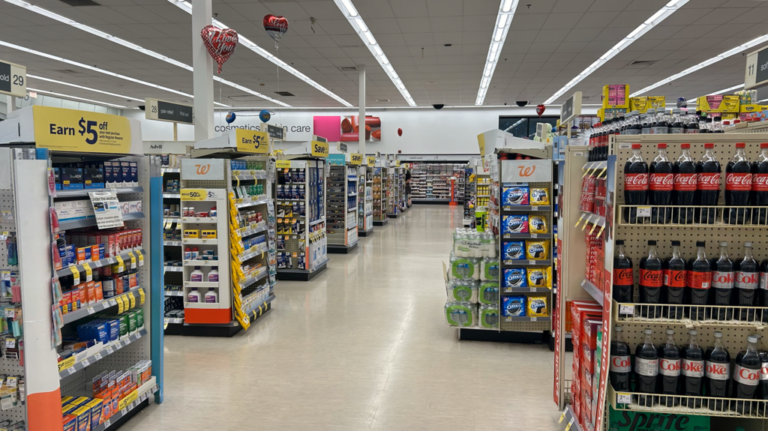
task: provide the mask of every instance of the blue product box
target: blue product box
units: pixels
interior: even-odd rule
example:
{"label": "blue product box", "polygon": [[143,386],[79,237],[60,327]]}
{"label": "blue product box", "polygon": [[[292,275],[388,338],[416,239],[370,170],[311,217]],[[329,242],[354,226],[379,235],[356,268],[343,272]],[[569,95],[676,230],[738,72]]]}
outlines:
{"label": "blue product box", "polygon": [[70,263],[66,248],[66,246],[58,246],[59,254],[62,264],[63,267],[67,267]]}
{"label": "blue product box", "polygon": [[530,205],[529,194],[529,187],[525,186],[504,186],[502,192],[502,196],[501,203],[505,208],[507,207],[519,205]]}
{"label": "blue product box", "polygon": [[84,179],[84,188],[89,189],[96,189],[105,188],[105,181],[103,169],[94,164],[95,165],[87,165],[84,169],[83,173]]}
{"label": "blue product box", "polygon": [[86,247],[84,248],[85,254],[85,260],[86,262],[90,262],[92,258],[91,253],[91,247]]}
{"label": "blue product box", "polygon": [[112,180],[115,185],[122,185],[123,179],[122,172],[120,166],[120,162],[112,162]]}
{"label": "blue product box", "polygon": [[502,298],[502,316],[507,317],[522,317],[526,316],[526,296],[507,296]]}
{"label": "blue product box", "polygon": [[138,185],[138,162],[130,162],[130,173],[131,181],[134,185]]}
{"label": "blue product box", "polygon": [[103,244],[99,244],[99,259],[104,259],[105,257],[105,244],[101,243]]}
{"label": "blue product box", "polygon": [[61,190],[61,186],[60,169],[59,167],[54,167],[53,170],[54,175],[55,179],[55,190]]}
{"label": "blue product box", "polygon": [[121,179],[124,186],[126,185],[130,185],[131,181],[131,171],[130,162],[125,161],[121,161],[120,164]]}
{"label": "blue product box", "polygon": [[522,268],[504,268],[503,271],[503,287],[508,288],[513,288],[528,287],[527,282],[527,276],[526,269]]}
{"label": "blue product box", "polygon": [[83,172],[82,168],[61,168],[61,176],[62,190],[66,190],[83,189]]}
{"label": "blue product box", "polygon": [[502,260],[505,262],[516,260],[525,260],[525,249],[523,241],[508,241],[502,243]]}
{"label": "blue product box", "polygon": [[76,249],[75,245],[67,245],[66,248],[66,254],[68,262],[68,265],[74,264],[76,261]]}
{"label": "blue product box", "polygon": [[108,161],[103,163],[104,179],[106,185],[110,185],[114,182],[113,167],[113,163]]}
{"label": "blue product box", "polygon": [[527,215],[504,215],[502,219],[502,234],[527,233],[529,232],[529,219]]}

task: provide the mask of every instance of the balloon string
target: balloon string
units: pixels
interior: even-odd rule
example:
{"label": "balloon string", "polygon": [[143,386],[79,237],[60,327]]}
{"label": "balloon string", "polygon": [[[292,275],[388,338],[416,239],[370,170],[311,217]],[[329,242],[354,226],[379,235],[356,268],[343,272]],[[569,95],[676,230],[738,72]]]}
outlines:
{"label": "balloon string", "polygon": [[[280,87],[279,70],[280,68],[278,64],[276,64],[277,81],[278,91],[278,100],[279,102],[281,96],[280,91]],[[279,55],[279,47],[277,41],[275,41],[276,54],[276,58],[279,58],[278,53]]]}

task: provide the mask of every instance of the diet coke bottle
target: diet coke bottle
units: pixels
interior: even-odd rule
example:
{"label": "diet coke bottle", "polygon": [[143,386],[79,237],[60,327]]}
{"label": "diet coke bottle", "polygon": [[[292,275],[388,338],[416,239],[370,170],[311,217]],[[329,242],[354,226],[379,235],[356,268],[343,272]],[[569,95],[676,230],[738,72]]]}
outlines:
{"label": "diet coke bottle", "polygon": [[[754,399],[759,382],[759,376],[762,363],[756,347],[757,337],[753,335],[747,337],[748,345],[746,351],[739,354],[736,360],[733,374],[734,384],[733,397],[735,398],[751,400]],[[751,403],[736,402],[736,411],[741,414],[755,414],[758,412],[752,410]]]}
{"label": "diet coke bottle", "polygon": [[[633,155],[626,161],[624,169],[624,199],[626,205],[645,205],[649,187],[648,166],[641,156],[641,144],[632,144]],[[624,220],[632,224],[637,223],[637,208],[624,208]]]}
{"label": "diet coke bottle", "polygon": [[[707,351],[705,355],[706,375],[707,380],[706,385],[706,390],[707,396],[711,397],[724,398],[728,397],[728,390],[730,375],[730,367],[731,359],[729,353],[723,346],[722,341],[723,336],[721,332],[714,332],[715,341],[714,346]],[[728,404],[721,401],[709,402],[709,409],[722,412],[726,408]]]}
{"label": "diet coke bottle", "polygon": [[[657,379],[659,372],[659,362],[658,353],[651,340],[652,330],[645,328],[644,333],[645,338],[643,343],[637,345],[635,353],[635,390],[638,392],[652,394],[656,393],[657,387]],[[640,406],[650,407],[654,405],[653,396],[644,396],[642,395],[637,398]]]}
{"label": "diet coke bottle", "polygon": [[[715,157],[713,151],[714,143],[705,143],[705,153],[701,160],[696,164],[697,180],[697,185],[696,204],[702,206],[717,206],[720,194],[720,186],[721,168],[720,164]],[[717,210],[714,208],[703,208],[698,210],[697,215],[697,222],[703,224],[715,224],[717,216]]]}
{"label": "diet coke bottle", "polygon": [[[672,197],[672,205],[689,207],[694,205],[697,186],[696,164],[690,153],[690,143],[681,144],[682,153],[673,166],[674,182],[674,187]],[[687,224],[693,223],[693,208],[675,209],[673,213],[674,223]]]}
{"label": "diet coke bottle", "polygon": [[750,205],[750,195],[752,188],[752,167],[745,153],[745,143],[736,143],[736,153],[726,167],[725,205],[730,208],[724,210],[723,218],[725,223],[734,224],[749,224],[751,214],[749,210],[744,208],[735,208],[733,207],[746,206]]}
{"label": "diet coke bottle", "polygon": [[[686,286],[686,263],[680,252],[680,241],[671,241],[672,249],[672,254],[671,258],[665,259],[663,263],[664,273],[664,290],[667,304],[684,304],[684,294]],[[684,319],[684,307],[669,307],[668,317],[672,319]]]}
{"label": "diet coke bottle", "polygon": [[[674,330],[666,329],[667,341],[665,345],[659,347],[659,372],[660,376],[658,393],[670,395],[678,395],[678,382],[681,372],[681,360],[679,350],[674,341]],[[662,397],[660,399],[661,406],[671,407],[678,404],[674,397]]]}
{"label": "diet coke bottle", "polygon": [[[639,286],[640,296],[640,302],[643,304],[660,304],[663,281],[663,265],[661,260],[658,256],[656,248],[656,241],[649,239],[648,244],[649,248],[648,255],[642,258],[639,264],[640,272]],[[643,317],[652,318],[660,318],[662,315],[660,307],[643,305],[641,308],[641,313]]]}
{"label": "diet coke bottle", "polygon": [[[667,208],[671,203],[672,194],[674,186],[674,180],[673,167],[667,156],[666,149],[668,144],[662,143],[657,144],[658,154],[650,166],[649,185],[649,201],[652,206],[651,223],[656,224],[668,224],[671,220],[671,208]],[[660,207],[653,206],[658,204]]]}
{"label": "diet coke bottle", "polygon": [[[757,301],[757,305],[761,307],[768,307],[768,259],[764,259],[761,263],[760,268],[760,274],[759,289]],[[768,322],[768,311],[762,311],[762,322]]]}
{"label": "diet coke bottle", "polygon": [[[741,306],[753,306],[755,303],[759,281],[759,268],[757,262],[753,257],[752,246],[752,242],[744,242],[745,251],[743,259],[734,263],[735,273],[735,285],[736,305]],[[754,309],[739,309],[738,320],[754,321]]]}
{"label": "diet coke bottle", "polygon": [[[696,341],[697,331],[689,330],[689,342],[681,351],[682,364],[681,389],[681,395],[699,397],[703,395],[705,366],[704,359],[704,352]],[[689,400],[684,400],[690,403],[686,406],[692,408],[701,408],[701,400],[696,400],[695,405],[691,405]]]}
{"label": "diet coke bottle", "polygon": [[615,328],[615,335],[610,344],[610,367],[609,374],[612,387],[618,391],[630,391],[631,362],[629,345],[623,341],[623,328],[619,326]]}
{"label": "diet coke bottle", "polygon": [[691,320],[703,320],[707,317],[705,311],[708,300],[709,289],[711,288],[711,265],[705,254],[705,241],[697,241],[697,257],[689,260],[687,270],[687,285],[688,295],[691,304],[699,307],[692,307],[691,316]]}
{"label": "diet coke bottle", "polygon": [[[714,290],[714,305],[718,306],[727,307],[731,306],[731,299],[735,281],[734,262],[729,258],[727,250],[728,242],[720,242],[720,256],[718,260],[712,263],[712,287]],[[732,308],[725,308],[719,309],[716,316],[717,320],[732,320]]]}
{"label": "diet coke bottle", "polygon": [[[752,165],[752,205],[762,207],[768,207],[768,143],[760,143],[761,152],[756,161]],[[768,208],[758,208],[753,210],[752,219],[752,223],[758,224],[764,226],[768,223]]]}

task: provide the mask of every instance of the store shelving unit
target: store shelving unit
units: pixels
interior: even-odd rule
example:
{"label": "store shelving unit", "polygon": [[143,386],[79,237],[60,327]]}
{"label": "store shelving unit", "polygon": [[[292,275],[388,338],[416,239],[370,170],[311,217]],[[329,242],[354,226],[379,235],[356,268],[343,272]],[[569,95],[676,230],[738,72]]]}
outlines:
{"label": "store shelving unit", "polygon": [[[125,370],[143,360],[151,361],[151,374],[137,380],[109,418],[91,429],[99,431],[116,429],[149,404],[151,394],[157,403],[162,402],[163,366],[162,299],[161,290],[150,288],[162,284],[162,184],[159,158],[143,156],[139,124],[120,116],[37,106],[22,109],[0,125],[0,136],[11,137],[13,142],[0,144],[0,237],[0,273],[4,281],[9,281],[18,289],[13,296],[9,285],[3,299],[8,328],[3,335],[3,357],[0,367],[8,395],[0,413],[0,420],[25,421],[25,427],[13,429],[42,430],[61,428],[62,396],[96,397],[91,383],[96,376],[110,370]],[[120,222],[112,218],[112,228],[99,230],[93,214],[67,222],[67,206],[82,201],[84,212],[92,209],[89,197],[84,190],[62,190],[60,195],[49,189],[49,178],[53,180],[51,167],[70,163],[97,164],[116,161],[135,163],[136,185],[117,194],[120,203],[133,202],[142,209]],[[122,152],[108,151],[99,140],[92,145],[67,140],[57,135],[35,137],[36,123],[67,115],[82,116],[95,124],[103,123],[113,135],[123,139]],[[97,318],[128,322],[130,314],[134,324],[97,340],[79,340],[78,327]],[[120,242],[105,241],[105,257],[78,258],[77,249],[93,245],[85,232],[102,242],[104,235],[113,234],[116,241],[120,225],[131,230],[131,241],[123,229]],[[58,266],[59,250],[66,252],[68,245],[73,246],[75,264]],[[12,236],[18,248],[15,255],[6,242],[6,236]],[[74,345],[75,340],[93,343],[89,348]],[[112,268],[121,276],[119,284],[112,277]],[[52,288],[52,278],[58,280],[62,289]],[[58,214],[61,221],[57,226],[50,214]],[[77,292],[80,303],[72,304],[73,292]],[[131,280],[123,291],[122,280]],[[9,316],[9,310],[15,310],[15,316]]]}
{"label": "store shelving unit", "polygon": [[[455,196],[458,202],[463,202],[463,189],[464,185],[463,180],[465,163],[443,163],[413,162],[412,185],[412,203],[423,203],[446,204],[450,202],[451,192],[451,187],[458,187],[455,191]],[[450,179],[455,175],[459,176],[463,179],[454,186]]]}
{"label": "store shelving unit", "polygon": [[358,237],[365,237],[373,234],[373,211],[374,207],[373,166],[358,166],[358,209],[357,213],[358,225]]}
{"label": "store shelving unit", "polygon": [[386,183],[387,185],[387,168],[379,167],[378,166],[373,168],[373,222],[374,226],[383,226],[388,222],[387,211],[387,195],[388,193]]}
{"label": "store shelving unit", "polygon": [[475,223],[476,187],[475,189],[476,181],[476,175],[473,168],[469,167],[464,170],[464,189],[463,214],[464,214],[463,221],[464,227],[473,227]]}
{"label": "store shelving unit", "polygon": [[[163,195],[163,207],[164,211],[163,228],[164,260],[164,265],[171,266],[182,261],[183,255],[181,212],[180,191],[178,187],[180,183],[181,165],[180,155],[172,154],[165,154],[161,156],[162,164],[161,172],[164,190]],[[180,274],[173,271],[164,272],[164,292],[181,292],[183,282]],[[165,298],[166,304],[170,307],[167,311],[179,316],[184,316],[183,300]],[[179,335],[182,327],[169,321],[165,325],[165,335]],[[183,321],[183,317],[178,318]]]}
{"label": "store shelving unit", "polygon": [[348,253],[357,247],[358,239],[358,224],[357,219],[358,207],[357,203],[362,197],[358,185],[362,180],[356,167],[349,165],[337,165],[329,163],[329,173],[327,181],[328,189],[326,196],[326,209],[328,244],[328,253]]}
{"label": "store shelving unit", "polygon": [[396,218],[401,214],[400,204],[402,195],[401,192],[404,192],[404,188],[401,190],[400,172],[401,168],[391,167],[387,169],[387,187],[388,191],[387,195],[388,197],[387,202],[387,216],[390,218]]}

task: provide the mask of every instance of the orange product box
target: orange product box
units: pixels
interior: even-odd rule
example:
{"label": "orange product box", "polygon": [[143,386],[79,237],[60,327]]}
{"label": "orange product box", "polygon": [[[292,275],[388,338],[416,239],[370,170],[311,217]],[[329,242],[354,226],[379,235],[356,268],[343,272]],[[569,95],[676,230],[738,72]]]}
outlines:
{"label": "orange product box", "polygon": [[98,281],[94,283],[94,287],[96,300],[97,302],[103,300],[103,291],[102,282]]}
{"label": "orange product box", "polygon": [[66,415],[64,416],[63,417],[63,431],[76,431],[77,427],[77,417],[73,415]]}
{"label": "orange product box", "polygon": [[79,303],[78,307],[80,308],[84,308],[88,303],[88,295],[86,289],[86,283],[81,283],[81,284],[77,286],[77,287],[79,294]]}
{"label": "orange product box", "polygon": [[93,261],[97,261],[101,260],[99,258],[100,253],[98,245],[91,245],[91,260]]}
{"label": "orange product box", "polygon": [[71,309],[72,297],[71,291],[65,293],[63,293],[60,302],[62,313],[62,314],[66,314],[72,311]]}
{"label": "orange product box", "polygon": [[86,261],[85,256],[85,249],[84,247],[80,247],[76,249],[76,258],[77,264],[81,264]]}
{"label": "orange product box", "polygon": [[95,282],[93,281],[89,281],[91,282],[86,282],[86,287],[85,289],[88,302],[88,304],[93,304],[97,301],[95,287]]}
{"label": "orange product box", "polygon": [[124,293],[123,277],[114,277],[115,295],[118,295]]}
{"label": "orange product box", "polygon": [[80,295],[80,291],[77,286],[74,288],[69,292],[71,296],[70,308],[70,312],[76,311],[77,310],[81,308],[80,306],[81,300]]}

